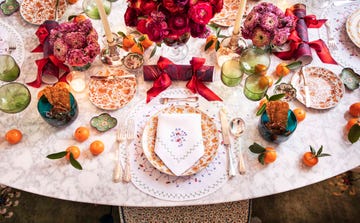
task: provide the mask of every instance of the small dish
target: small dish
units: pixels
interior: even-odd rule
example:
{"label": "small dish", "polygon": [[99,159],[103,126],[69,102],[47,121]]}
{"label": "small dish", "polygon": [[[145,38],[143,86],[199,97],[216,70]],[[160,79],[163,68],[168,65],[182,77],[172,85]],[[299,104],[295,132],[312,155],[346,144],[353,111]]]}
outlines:
{"label": "small dish", "polygon": [[77,118],[78,114],[78,106],[77,102],[71,92],[70,95],[70,111],[58,113],[54,115],[50,113],[53,107],[49,102],[45,95],[41,96],[39,100],[37,105],[38,111],[43,119],[50,125],[56,127],[64,127],[69,125]]}
{"label": "small dish", "polygon": [[262,137],[266,140],[270,142],[279,143],[286,141],[292,134],[296,129],[297,127],[297,120],[295,115],[292,110],[288,110],[288,118],[286,130],[284,133],[280,134],[275,133],[270,129],[266,126],[266,123],[270,121],[266,111],[261,115],[260,120],[258,125],[258,129]]}
{"label": "small dish", "polygon": [[122,62],[125,67],[131,71],[139,69],[143,64],[144,63],[144,59],[143,56],[137,53],[128,53],[127,55],[122,58]]}
{"label": "small dish", "polygon": [[99,131],[101,132],[105,132],[113,128],[117,125],[117,119],[111,116],[107,113],[103,113],[99,115],[94,117],[90,120],[90,125],[95,128]]}
{"label": "small dish", "polygon": [[285,94],[285,95],[281,100],[288,102],[294,100],[292,99],[296,98],[296,89],[290,84],[282,83],[280,84],[275,86],[274,93],[275,94]]}
{"label": "small dish", "polygon": [[31,95],[29,89],[24,85],[20,83],[14,82],[0,86],[0,110],[6,113],[17,113],[23,111],[30,103],[31,99]]}

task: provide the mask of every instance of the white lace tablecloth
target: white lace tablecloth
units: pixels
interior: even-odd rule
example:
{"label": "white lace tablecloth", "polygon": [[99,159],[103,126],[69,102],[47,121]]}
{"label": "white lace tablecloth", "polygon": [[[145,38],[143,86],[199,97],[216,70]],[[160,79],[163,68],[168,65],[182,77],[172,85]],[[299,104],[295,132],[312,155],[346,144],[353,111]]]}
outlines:
{"label": "white lace tablecloth", "polygon": [[[324,18],[328,19],[327,23],[330,23],[331,31],[333,34],[338,50],[330,50],[333,57],[341,66],[353,68],[357,73],[360,73],[360,49],[352,42],[347,33],[346,28],[346,22],[348,17],[355,11],[360,8],[360,1],[354,1],[353,3],[341,5],[336,7],[332,5],[323,11],[320,18]],[[327,44],[328,38],[325,25],[319,29],[319,35]]]}
{"label": "white lace tablecloth", "polygon": [[[162,92],[158,97],[153,99],[149,104],[145,104],[145,101],[140,102],[136,107],[137,108],[133,115],[137,121],[136,126],[136,133],[137,137],[132,145],[129,149],[131,158],[132,182],[138,189],[150,195],[160,199],[174,201],[181,201],[198,199],[212,193],[224,185],[228,179],[226,168],[226,152],[224,146],[220,143],[217,154],[212,162],[205,168],[196,174],[188,176],[171,176],[161,172],[151,165],[151,164],[144,155],[142,144],[142,134],[147,121],[154,115],[161,110],[173,104],[180,105],[180,102],[170,103],[164,105],[160,104],[158,99],[161,97],[183,97],[193,95],[189,90],[181,88],[177,89],[172,89]],[[212,118],[213,118],[218,130],[220,128],[220,123],[217,117],[219,109],[223,104],[219,102],[209,102],[200,96],[199,102],[190,105],[195,106]]]}
{"label": "white lace tablecloth", "polygon": [[20,34],[12,27],[6,23],[0,21],[0,38],[5,40],[10,46],[10,44],[16,46],[16,49],[12,50],[13,51],[9,54],[14,57],[15,60],[21,68],[25,58],[25,49],[23,40]]}

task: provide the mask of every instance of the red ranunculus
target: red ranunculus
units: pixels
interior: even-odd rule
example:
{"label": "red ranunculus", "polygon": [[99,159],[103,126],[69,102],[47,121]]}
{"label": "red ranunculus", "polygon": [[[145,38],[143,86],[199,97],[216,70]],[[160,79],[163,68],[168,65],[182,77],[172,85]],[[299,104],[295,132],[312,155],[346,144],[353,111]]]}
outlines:
{"label": "red ranunculus", "polygon": [[169,18],[168,22],[168,26],[170,30],[171,33],[174,34],[179,35],[179,36],[184,34],[185,33],[190,31],[189,24],[189,19],[188,19],[186,14],[177,14]]}
{"label": "red ranunculus", "polygon": [[210,33],[210,32],[206,27],[206,25],[204,25],[198,24],[192,21],[190,21],[189,26],[190,26],[191,34],[192,37],[196,37],[203,38],[207,37]]}
{"label": "red ranunculus", "polygon": [[214,14],[217,13],[221,12],[221,11],[223,7],[223,0],[210,0],[211,5],[212,3],[213,8],[213,12]]}
{"label": "red ranunculus", "polygon": [[207,2],[200,2],[190,7],[188,14],[191,19],[196,23],[197,23],[201,25],[205,25],[210,21],[213,16],[213,13],[211,5]]}
{"label": "red ranunculus", "polygon": [[153,11],[157,10],[157,3],[154,1],[142,1],[140,6],[140,10],[143,15],[150,15]]}

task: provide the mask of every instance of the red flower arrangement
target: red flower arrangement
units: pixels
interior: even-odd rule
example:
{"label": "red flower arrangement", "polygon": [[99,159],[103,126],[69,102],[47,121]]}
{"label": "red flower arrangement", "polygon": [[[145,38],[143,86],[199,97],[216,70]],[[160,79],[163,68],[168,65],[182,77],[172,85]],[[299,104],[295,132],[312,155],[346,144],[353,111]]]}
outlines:
{"label": "red flower arrangement", "polygon": [[128,0],[128,7],[124,15],[125,23],[128,26],[136,27],[138,31],[148,35],[151,40],[158,43],[163,41],[170,46],[173,41],[174,44],[179,41],[186,42],[190,36],[204,38],[208,36],[210,32],[206,26],[216,13],[220,12],[223,7],[223,0],[155,0],[151,1],[147,0]]}

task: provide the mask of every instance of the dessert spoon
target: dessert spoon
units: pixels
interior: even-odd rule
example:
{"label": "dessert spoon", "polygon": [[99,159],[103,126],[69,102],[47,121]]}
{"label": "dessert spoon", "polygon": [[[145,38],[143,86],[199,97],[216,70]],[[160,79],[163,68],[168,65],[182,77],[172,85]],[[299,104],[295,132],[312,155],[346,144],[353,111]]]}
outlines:
{"label": "dessert spoon", "polygon": [[[230,131],[231,133],[235,138],[238,142],[238,140],[244,131],[245,129],[245,122],[240,118],[234,118],[230,123]],[[238,143],[239,145],[239,151],[238,155],[239,161],[239,167],[238,165],[239,172],[241,175],[245,174],[246,170],[244,161],[241,146],[240,148],[240,143]]]}

